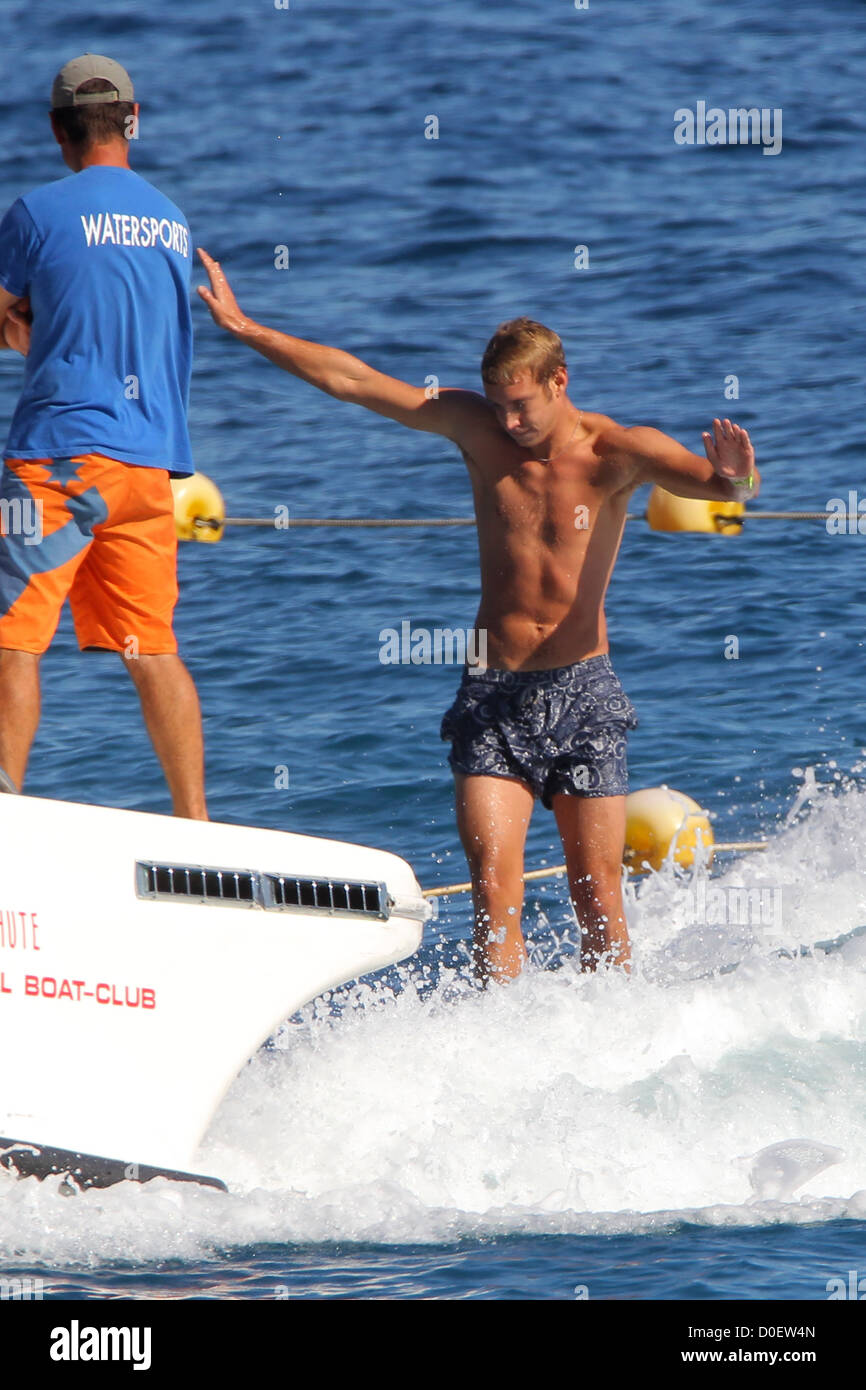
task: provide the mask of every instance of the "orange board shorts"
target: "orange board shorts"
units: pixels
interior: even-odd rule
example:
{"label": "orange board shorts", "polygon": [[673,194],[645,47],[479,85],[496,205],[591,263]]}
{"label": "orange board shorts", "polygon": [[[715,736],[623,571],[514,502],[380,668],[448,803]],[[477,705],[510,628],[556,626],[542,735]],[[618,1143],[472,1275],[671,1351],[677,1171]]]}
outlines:
{"label": "orange board shorts", "polygon": [[0,647],[42,654],[53,640],[64,601],[69,598],[79,647],[124,652],[127,656],[175,653],[178,649],[171,622],[178,595],[176,568],[177,543],[168,470],[132,465],[94,452],[71,458],[6,459],[0,484]]}

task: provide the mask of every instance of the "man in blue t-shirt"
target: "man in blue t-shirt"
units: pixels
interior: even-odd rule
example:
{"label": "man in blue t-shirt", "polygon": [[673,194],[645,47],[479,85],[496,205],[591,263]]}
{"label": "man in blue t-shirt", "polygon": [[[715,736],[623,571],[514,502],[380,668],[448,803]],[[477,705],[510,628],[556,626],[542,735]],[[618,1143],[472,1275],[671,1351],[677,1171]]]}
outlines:
{"label": "man in blue t-shirt", "polygon": [[66,64],[53,84],[51,124],[65,161],[73,174],[18,198],[0,223],[0,344],[25,354],[24,382],[4,452],[0,501],[0,763],[11,791],[21,787],[39,716],[39,659],[53,638],[64,601],[69,597],[79,646],[119,652],[139,692],[146,724],[164,771],[177,815],[206,819],[199,697],[178,652],[171,622],[177,597],[175,526],[170,478],[193,472],[186,416],[192,351],[189,229],[181,210],[129,168],[129,140],[137,135],[138,108],[128,73],[111,59],[89,53]]}

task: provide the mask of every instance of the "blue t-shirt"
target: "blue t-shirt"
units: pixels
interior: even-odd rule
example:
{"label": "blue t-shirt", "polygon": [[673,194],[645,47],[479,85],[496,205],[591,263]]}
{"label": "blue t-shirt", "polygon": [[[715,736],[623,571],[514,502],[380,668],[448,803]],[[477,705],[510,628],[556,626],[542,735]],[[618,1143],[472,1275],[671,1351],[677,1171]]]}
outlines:
{"label": "blue t-shirt", "polygon": [[189,296],[191,257],[189,229],[181,210],[132,170],[111,166],[89,166],[80,172],[41,187],[17,200],[0,223],[0,284],[15,296],[29,295],[34,319],[22,393],[13,418],[4,454],[17,458],[69,457],[94,451],[133,464],[165,468],[181,476],[193,470],[186,415],[192,354],[192,329]]}

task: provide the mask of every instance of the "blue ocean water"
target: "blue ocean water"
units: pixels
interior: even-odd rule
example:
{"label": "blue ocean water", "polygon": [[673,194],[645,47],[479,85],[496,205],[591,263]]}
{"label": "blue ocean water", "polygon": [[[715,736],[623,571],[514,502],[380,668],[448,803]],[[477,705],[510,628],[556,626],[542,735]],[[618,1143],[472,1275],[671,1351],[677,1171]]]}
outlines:
{"label": "blue ocean water", "polygon": [[[576,404],[664,429],[695,449],[711,417],[728,413],[752,431],[765,484],[754,510],[820,510],[861,485],[866,159],[861,91],[866,32],[863,4],[689,0],[549,0],[356,6],[294,0],[290,8],[215,0],[31,7],[2,0],[6,52],[0,204],[63,171],[44,113],[53,72],[75,52],[108,52],[132,70],[143,109],[134,165],[186,211],[196,241],[220,258],[246,311],[285,331],[339,345],[416,384],[477,386],[482,347],[500,319],[527,312],[561,332]],[[731,976],[701,978],[712,949],[683,926],[682,885],[663,875],[634,893],[629,907],[641,966],[631,983],[581,981],[558,944],[570,921],[561,880],[536,886],[526,902],[536,966],[505,998],[481,999],[457,980],[450,992],[371,984],[347,995],[344,1012],[312,1008],[240,1077],[204,1147],[230,1176],[231,1195],[125,1187],[71,1202],[26,1182],[4,1192],[0,1263],[43,1274],[54,1293],[87,1297],[209,1291],[212,1296],[323,1296],[564,1298],[586,1284],[592,1297],[824,1298],[827,1278],[851,1268],[866,1213],[866,989],[859,955],[787,963],[761,956]],[[629,747],[633,787],[671,784],[713,810],[718,839],[771,838],[771,851],[729,870],[733,881],[782,888],[788,944],[832,936],[865,920],[863,537],[829,535],[821,523],[752,521],[739,538],[658,535],[631,521],[607,602],[614,663],[642,719]],[[212,816],[376,844],[406,856],[425,885],[465,878],[438,724],[459,677],[449,666],[383,666],[378,635],[387,627],[470,627],[478,596],[474,533],[466,530],[230,530],[221,544],[183,547],[178,635],[203,699]],[[190,422],[197,465],[222,487],[231,516],[445,516],[471,513],[470,485],[453,448],[317,394],[219,333],[199,304]],[[27,790],[35,794],[165,811],[168,796],[117,661],[78,654],[68,617],[44,662],[44,708]],[[677,145],[674,112],[698,104],[783,111],[783,147]],[[798,1137],[840,1148],[845,1157],[796,1191],[755,1201],[743,1156]],[[469,933],[467,902],[445,901],[414,977]],[[539,809],[529,835],[527,866],[559,861],[553,821]],[[0,419],[12,415],[20,363],[2,354]]]}

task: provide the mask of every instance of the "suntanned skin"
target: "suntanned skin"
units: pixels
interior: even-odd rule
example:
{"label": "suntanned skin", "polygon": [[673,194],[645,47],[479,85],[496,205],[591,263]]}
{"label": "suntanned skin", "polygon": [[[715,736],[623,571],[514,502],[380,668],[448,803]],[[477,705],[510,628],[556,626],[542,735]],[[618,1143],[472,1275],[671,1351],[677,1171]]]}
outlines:
{"label": "suntanned skin", "polygon": [[[761,485],[748,432],[727,420],[716,419],[704,438],[705,458],[653,428],[623,427],[607,416],[575,408],[567,396],[568,374],[563,367],[545,384],[525,372],[503,385],[485,385],[485,394],[447,389],[431,400],[423,389],[378,372],[351,354],[269,329],[243,314],[218,263],[199,249],[211,285],[198,287],[217,324],[282,368],[339,399],[360,404],[409,427],[449,437],[463,454],[473,486],[481,568],[481,601],[475,625],[486,632],[488,665],[513,670],[547,670],[608,652],[604,599],[619,547],[630,497],[637,487],[653,482],[680,496],[728,501],[744,495],[730,480],[754,475],[753,498]],[[535,798],[520,779],[456,775],[457,823],[470,867],[475,908],[474,964],[481,980],[513,978],[521,970],[526,954],[520,923],[524,845]],[[604,960],[628,969],[630,951],[620,892],[625,830],[625,797],[575,797],[560,793],[552,801],[567,863],[571,896],[582,931],[582,965],[591,970]]]}
{"label": "suntanned skin", "polygon": [[[144,720],[168,784],[175,815],[196,819],[208,819],[204,778],[204,752],[200,707],[194,683],[181,658],[175,654],[150,654],[134,657],[120,654],[139,694]],[[23,784],[32,743],[38,726],[40,709],[39,654],[0,648],[0,763],[19,789]],[[52,129],[66,164],[74,173],[94,165],[129,168],[129,144],[123,137],[84,146],[73,145],[51,112]],[[26,356],[29,350],[31,313],[28,299],[19,299],[0,286],[0,348],[11,348]],[[137,119],[140,107],[135,102],[134,114]]]}

